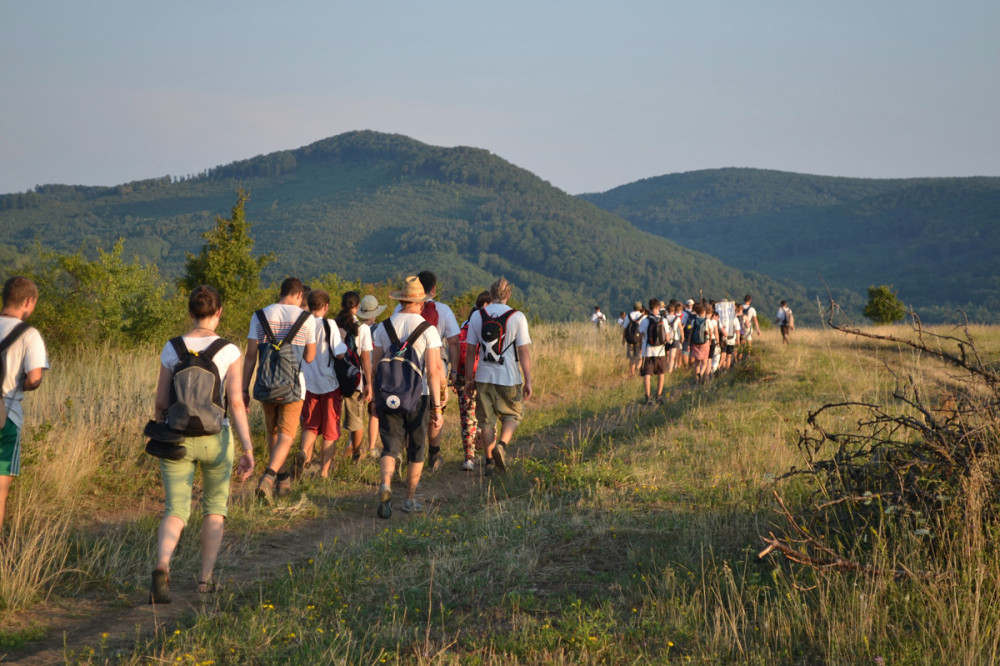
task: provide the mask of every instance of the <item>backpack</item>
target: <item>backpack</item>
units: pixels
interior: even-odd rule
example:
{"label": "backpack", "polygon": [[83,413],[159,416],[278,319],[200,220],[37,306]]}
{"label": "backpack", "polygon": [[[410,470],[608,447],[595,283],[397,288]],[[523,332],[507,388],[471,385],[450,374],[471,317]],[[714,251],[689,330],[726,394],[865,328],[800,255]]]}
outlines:
{"label": "backpack", "polygon": [[322,321],[330,351],[328,365],[332,366],[337,378],[342,398],[352,397],[360,388],[363,380],[362,365],[354,336],[345,336],[344,340],[347,350],[342,358],[335,358],[331,337],[331,329],[328,321],[325,317]]}
{"label": "backpack", "polygon": [[383,326],[390,340],[390,345],[376,367],[373,379],[374,400],[379,413],[403,414],[411,414],[419,410],[423,393],[423,373],[421,369],[421,360],[417,355],[413,347],[414,342],[432,325],[428,321],[421,322],[405,341],[401,343],[390,320],[384,320]]}
{"label": "backpack", "polygon": [[436,327],[439,321],[439,314],[437,310],[436,305],[433,301],[428,300],[424,302],[421,311],[421,316],[432,325]]}
{"label": "backpack", "polygon": [[749,332],[750,326],[749,317],[745,313],[741,313],[736,317],[739,324],[740,333],[741,337],[745,337]]}
{"label": "backpack", "polygon": [[169,342],[177,353],[178,361],[172,368],[169,404],[166,415],[166,422],[170,429],[186,436],[202,436],[216,434],[221,431],[226,412],[221,396],[222,381],[213,358],[223,348],[232,343],[222,338],[217,339],[201,352],[190,351],[181,337],[174,337]]}
{"label": "backpack", "polygon": [[652,347],[663,346],[666,341],[665,331],[663,330],[662,321],[660,317],[654,315],[650,315],[647,320],[647,347]]}
{"label": "backpack", "polygon": [[639,324],[643,318],[642,316],[637,320],[628,315],[628,322],[625,327],[623,336],[626,342],[630,345],[635,345],[641,343],[641,335],[639,331]]}
{"label": "backpack", "polygon": [[664,344],[672,344],[675,340],[675,324],[677,320],[677,316],[673,315],[666,315],[666,334]]}
{"label": "backpack", "polygon": [[[480,310],[481,320],[481,353],[480,357],[483,362],[488,362],[502,365],[504,361],[504,354],[513,344],[509,345],[505,348],[503,344],[506,331],[507,320],[518,310],[510,309],[495,317],[489,314],[485,307]],[[515,362],[519,361],[516,345],[514,351]]]}
{"label": "backpack", "polygon": [[784,324],[790,328],[790,329],[794,329],[794,316],[790,308],[786,306],[784,309],[784,313],[785,317]]}
{"label": "backpack", "polygon": [[691,324],[691,335],[690,340],[691,344],[698,345],[704,344],[708,340],[707,327],[707,317],[699,317],[695,316]]}
{"label": "backpack", "polygon": [[256,314],[265,335],[265,342],[258,345],[258,357],[259,361],[256,378],[253,389],[253,398],[263,403],[281,404],[299,401],[303,399],[299,376],[301,363],[291,342],[307,319],[313,315],[308,312],[303,311],[281,342],[277,341],[263,311],[257,309]]}
{"label": "backpack", "polygon": [[[6,378],[6,351],[18,338],[30,328],[29,324],[20,321],[0,343],[0,383]],[[7,405],[3,402],[0,406],[0,416],[2,420],[1,424],[6,421],[7,411]]]}

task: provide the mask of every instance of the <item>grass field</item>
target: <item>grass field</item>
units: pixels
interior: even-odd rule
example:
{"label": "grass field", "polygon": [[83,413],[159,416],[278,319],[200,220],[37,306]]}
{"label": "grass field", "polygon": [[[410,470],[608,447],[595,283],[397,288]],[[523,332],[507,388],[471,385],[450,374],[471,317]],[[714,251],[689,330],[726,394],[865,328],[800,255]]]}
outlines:
{"label": "grass field", "polygon": [[[883,576],[815,571],[772,556],[759,560],[763,536],[782,529],[773,494],[776,478],[804,461],[796,444],[809,412],[823,403],[854,400],[890,404],[898,375],[911,374],[930,397],[946,394],[957,380],[941,363],[897,344],[853,339],[835,331],[799,330],[786,348],[773,331],[757,344],[747,362],[706,386],[696,386],[685,372],[669,376],[667,405],[642,407],[640,381],[626,378],[624,355],[616,337],[561,324],[533,329],[536,391],[510,451],[517,457],[508,474],[489,480],[462,474],[456,426],[445,432],[448,469],[425,479],[428,513],[374,520],[375,465],[341,466],[329,482],[306,481],[274,511],[247,500],[249,486],[237,488],[220,563],[225,590],[152,634],[109,621],[109,630],[62,652],[67,661],[81,663],[391,663],[499,664],[744,663],[989,663],[997,659],[1000,618],[1000,571],[991,543],[994,527],[941,547],[955,550],[951,577],[896,581]],[[29,655],[32,643],[59,634],[60,625],[46,620],[46,609],[71,607],[78,598],[111,610],[143,603],[163,498],[155,462],[143,453],[139,432],[152,407],[157,353],[81,350],[54,360],[41,390],[26,400],[25,474],[14,483],[0,563],[0,654]],[[338,539],[320,546],[307,541],[276,567],[258,570],[265,544],[324,521],[338,521]],[[877,565],[926,568],[930,557],[920,538],[883,542],[873,533],[869,555]],[[197,564],[197,520],[193,517],[172,567],[174,581],[193,577]],[[1000,332],[974,328],[981,351],[996,359]],[[793,506],[807,495],[800,481],[776,485]],[[850,429],[857,415],[847,411],[838,425]]]}

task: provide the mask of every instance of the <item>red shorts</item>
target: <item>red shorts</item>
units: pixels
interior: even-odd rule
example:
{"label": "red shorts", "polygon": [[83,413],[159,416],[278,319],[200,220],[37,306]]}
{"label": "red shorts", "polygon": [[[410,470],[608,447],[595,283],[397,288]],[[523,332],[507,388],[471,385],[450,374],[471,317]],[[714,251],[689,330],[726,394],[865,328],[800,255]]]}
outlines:
{"label": "red shorts", "polygon": [[327,441],[336,441],[340,436],[340,418],[342,406],[342,398],[339,389],[318,396],[307,391],[303,403],[301,417],[302,429],[316,433]]}

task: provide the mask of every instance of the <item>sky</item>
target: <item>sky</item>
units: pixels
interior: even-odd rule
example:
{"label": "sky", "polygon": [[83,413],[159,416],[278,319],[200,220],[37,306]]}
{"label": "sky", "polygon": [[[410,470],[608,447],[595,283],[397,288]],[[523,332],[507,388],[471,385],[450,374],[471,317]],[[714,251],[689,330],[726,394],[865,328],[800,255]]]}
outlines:
{"label": "sky", "polygon": [[898,0],[819,2],[772,0],[457,1],[176,1],[170,2],[0,0],[0,193],[24,191],[40,184],[112,185],[165,175],[182,176],[268,152],[295,148],[348,131],[366,129],[406,135],[432,145],[482,147],[572,194],[603,191],[643,178],[697,169],[747,167],[851,177],[1000,176],[1000,2]]}

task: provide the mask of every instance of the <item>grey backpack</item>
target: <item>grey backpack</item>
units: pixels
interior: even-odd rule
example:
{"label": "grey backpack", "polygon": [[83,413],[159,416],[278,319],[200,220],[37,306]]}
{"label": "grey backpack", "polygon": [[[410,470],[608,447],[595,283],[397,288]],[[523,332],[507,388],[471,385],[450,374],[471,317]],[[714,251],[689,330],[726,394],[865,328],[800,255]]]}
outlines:
{"label": "grey backpack", "polygon": [[301,362],[295,349],[291,342],[303,325],[312,315],[304,310],[292,327],[281,341],[277,340],[268,322],[263,310],[256,310],[256,315],[265,334],[265,341],[258,346],[258,364],[256,378],[253,389],[253,398],[263,403],[282,404],[300,401],[304,398],[299,379]]}
{"label": "grey backpack", "polygon": [[169,340],[178,355],[178,361],[172,369],[170,400],[166,421],[171,430],[189,436],[200,436],[216,434],[221,431],[226,412],[221,397],[222,380],[213,359],[220,350],[231,343],[221,338],[214,341],[202,352],[191,352],[180,336]]}

